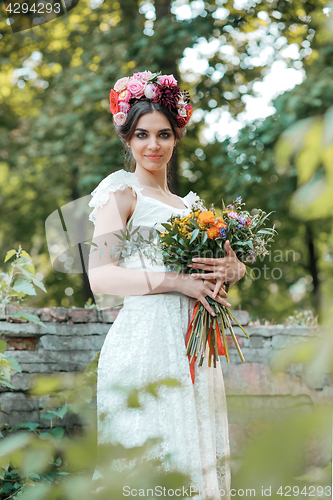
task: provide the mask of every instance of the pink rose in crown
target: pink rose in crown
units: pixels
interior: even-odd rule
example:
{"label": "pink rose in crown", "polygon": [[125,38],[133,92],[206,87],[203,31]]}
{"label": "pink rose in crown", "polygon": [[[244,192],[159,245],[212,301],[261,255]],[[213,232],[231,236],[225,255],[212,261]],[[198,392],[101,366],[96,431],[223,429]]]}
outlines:
{"label": "pink rose in crown", "polygon": [[127,90],[131,93],[133,98],[134,97],[139,98],[144,95],[144,91],[145,89],[146,83],[136,79],[137,78],[131,78],[128,83],[127,86]]}
{"label": "pink rose in crown", "polygon": [[120,126],[124,125],[125,121],[126,123],[127,114],[123,112],[119,112],[113,116],[115,123]]}
{"label": "pink rose in crown", "polygon": [[170,86],[177,85],[177,81],[174,77],[173,75],[162,75],[158,77],[158,80],[161,84],[172,85]]}
{"label": "pink rose in crown", "polygon": [[119,103],[118,101],[118,107],[120,112],[127,113],[129,111],[130,107],[129,103],[124,101],[120,101]]}
{"label": "pink rose in crown", "polygon": [[129,77],[125,77],[120,79],[115,83],[114,88],[114,90],[117,92],[121,92],[124,90],[125,90],[129,80]]}
{"label": "pink rose in crown", "polygon": [[120,93],[118,97],[118,101],[122,101],[127,102],[131,99],[132,96],[130,91],[126,89]]}
{"label": "pink rose in crown", "polygon": [[152,75],[153,74],[149,71],[143,71],[145,72],[141,72],[135,73],[133,74],[133,78],[134,78],[140,81],[145,82],[146,82],[151,79]]}
{"label": "pink rose in crown", "polygon": [[152,85],[151,84],[147,84],[144,91],[144,95],[149,99],[153,99],[156,95],[156,93]]}

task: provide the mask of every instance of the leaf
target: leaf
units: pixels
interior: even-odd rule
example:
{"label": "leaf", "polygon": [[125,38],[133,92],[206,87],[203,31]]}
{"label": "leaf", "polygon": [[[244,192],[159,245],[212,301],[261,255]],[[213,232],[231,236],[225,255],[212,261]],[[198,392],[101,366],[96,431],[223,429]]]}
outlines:
{"label": "leaf", "polygon": [[28,444],[34,437],[28,432],[20,432],[22,433],[17,433],[11,436],[7,436],[5,439],[0,442],[0,458],[6,457],[19,450]]}
{"label": "leaf", "polygon": [[195,229],[192,233],[190,241],[190,243],[192,243],[198,235],[200,231],[199,229]]}
{"label": "leaf", "polygon": [[7,342],[1,339],[0,340],[0,353],[4,353],[6,349],[7,343]]}
{"label": "leaf", "polygon": [[68,405],[65,405],[63,406],[57,410],[50,410],[46,413],[41,414],[40,416],[41,418],[45,418],[47,420],[52,420],[55,418],[64,418],[64,417],[66,414],[68,409]]}
{"label": "leaf", "polygon": [[47,292],[43,283],[34,277],[31,277],[31,279],[35,285],[36,286],[40,288],[45,292],[47,293]]}
{"label": "leaf", "polygon": [[45,323],[41,321],[39,317],[36,315],[30,313],[24,312],[20,312],[18,311],[10,315],[13,317],[18,318],[25,319],[30,322],[46,327]]}
{"label": "leaf", "polygon": [[8,259],[9,260],[15,253],[16,255],[16,250],[13,249],[13,250],[8,251],[5,258],[4,262],[6,263]]}
{"label": "leaf", "polygon": [[22,293],[21,292],[28,295],[36,295],[35,289],[34,289],[33,285],[25,280],[18,280],[12,287],[13,290],[18,293]]}
{"label": "leaf", "polygon": [[8,361],[11,366],[10,365],[11,370],[15,370],[16,372],[21,373],[22,371],[20,366],[19,363],[16,358],[6,355],[6,360]]}
{"label": "leaf", "polygon": [[208,237],[207,232],[205,231],[202,236],[201,244],[203,245],[206,241]]}
{"label": "leaf", "polygon": [[[20,491],[20,496],[18,498],[21,500],[45,500],[48,498],[50,498],[49,493],[51,493],[52,488],[52,484],[34,484],[29,486],[25,486],[23,493],[21,492]],[[30,479],[32,479],[32,476],[30,476]]]}
{"label": "leaf", "polygon": [[64,435],[64,427],[60,426],[58,426],[53,428],[48,432],[52,435],[52,436],[58,439],[61,439]]}
{"label": "leaf", "polygon": [[36,430],[39,426],[39,423],[27,422],[23,422],[25,423],[18,424],[11,428],[11,430],[23,429],[27,429],[31,431],[32,431]]}
{"label": "leaf", "polygon": [[256,233],[259,234],[267,234],[271,235],[273,230],[268,228],[264,230],[260,230]]}
{"label": "leaf", "polygon": [[121,240],[122,242],[124,238],[118,234],[114,233],[114,236]]}
{"label": "leaf", "polygon": [[62,377],[58,376],[57,377],[52,375],[48,376],[42,375],[38,375],[37,379],[34,382],[34,386],[29,390],[29,394],[36,396],[42,396],[54,392],[58,391],[62,385]]}
{"label": "leaf", "polygon": [[0,385],[3,385],[9,388],[14,389],[16,388],[7,380],[3,378],[0,378]]}

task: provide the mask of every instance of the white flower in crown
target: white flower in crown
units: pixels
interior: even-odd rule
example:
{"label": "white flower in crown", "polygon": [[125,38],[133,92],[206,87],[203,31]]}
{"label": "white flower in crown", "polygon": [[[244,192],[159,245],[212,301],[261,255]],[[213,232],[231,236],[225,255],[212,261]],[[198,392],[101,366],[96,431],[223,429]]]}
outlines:
{"label": "white flower in crown", "polygon": [[186,109],[185,108],[181,108],[179,109],[178,107],[178,115],[182,117],[186,117],[187,115]]}
{"label": "white flower in crown", "polygon": [[183,99],[183,97],[182,97],[178,100],[177,104],[177,108],[180,109],[185,108],[187,104]]}
{"label": "white flower in crown", "polygon": [[153,99],[156,95],[155,91],[154,90],[152,85],[151,84],[147,84],[144,92],[145,96],[149,99]]}
{"label": "white flower in crown", "polygon": [[126,89],[127,84],[129,80],[129,77],[123,77],[116,82],[114,86],[114,90],[117,92],[121,92]]}
{"label": "white flower in crown", "polygon": [[120,126],[124,125],[125,122],[127,117],[127,113],[121,112],[119,112],[113,116],[115,123]]}
{"label": "white flower in crown", "polygon": [[135,73],[133,74],[133,78],[136,78],[137,80],[144,81],[148,82],[152,77],[152,73],[150,71],[144,70],[146,71]]}

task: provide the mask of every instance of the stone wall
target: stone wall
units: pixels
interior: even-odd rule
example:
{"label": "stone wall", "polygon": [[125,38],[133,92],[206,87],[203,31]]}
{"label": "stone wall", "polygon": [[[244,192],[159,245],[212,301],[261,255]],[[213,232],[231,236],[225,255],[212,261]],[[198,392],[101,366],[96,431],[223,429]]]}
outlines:
{"label": "stone wall", "polygon": [[[27,390],[31,387],[33,378],[39,373],[48,374],[62,372],[75,372],[84,370],[100,350],[106,335],[118,313],[120,308],[104,309],[84,309],[46,308],[42,309],[20,308],[25,311],[37,314],[47,327],[11,318],[0,321],[0,334],[2,339],[7,341],[7,353],[17,359],[22,369],[22,373],[13,374],[11,381],[16,390],[0,387],[1,423],[6,423],[11,426],[27,421],[40,422],[41,427],[48,427],[50,421],[41,419],[39,414],[44,412],[44,400],[27,396]],[[245,326],[250,339],[246,338],[238,325],[234,329],[246,361],[242,363],[235,348],[232,338],[228,335],[228,343],[230,350],[231,364],[227,365],[225,358],[221,358],[228,402],[231,445],[232,451],[236,453],[244,439],[252,433],[252,429],[258,421],[269,421],[279,415],[284,415],[295,408],[311,406],[333,391],[333,385],[329,378],[306,385],[302,380],[300,366],[293,366],[288,373],[273,373],[270,367],[270,362],[273,357],[290,339],[300,341],[316,334],[314,329],[299,326],[287,327],[282,325],[266,326],[249,326],[249,314],[244,311],[233,311],[239,322]],[[69,430],[79,425],[74,415],[66,415],[61,424]],[[11,306],[6,313],[11,315],[17,308]]]}

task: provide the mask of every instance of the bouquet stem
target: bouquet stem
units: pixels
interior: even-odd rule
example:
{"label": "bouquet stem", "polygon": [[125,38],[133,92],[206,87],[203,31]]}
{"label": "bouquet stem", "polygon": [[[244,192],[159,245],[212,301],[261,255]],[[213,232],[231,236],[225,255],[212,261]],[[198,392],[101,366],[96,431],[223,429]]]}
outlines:
{"label": "bouquet stem", "polygon": [[[226,330],[229,329],[231,335],[240,358],[242,362],[246,362],[231,323],[232,318],[248,338],[248,334],[228,308],[217,302],[207,296],[206,298],[217,316],[213,318],[199,301],[195,304],[192,318],[188,328],[185,342],[187,349],[186,353],[189,359],[192,382],[194,383],[195,377],[195,359],[200,356],[199,366],[202,366],[205,354],[207,342],[209,346],[208,367],[211,367],[213,356],[214,369],[219,359],[219,355],[225,355],[227,363],[230,364],[230,357],[227,343]],[[226,292],[230,288],[227,282],[225,285]]]}

